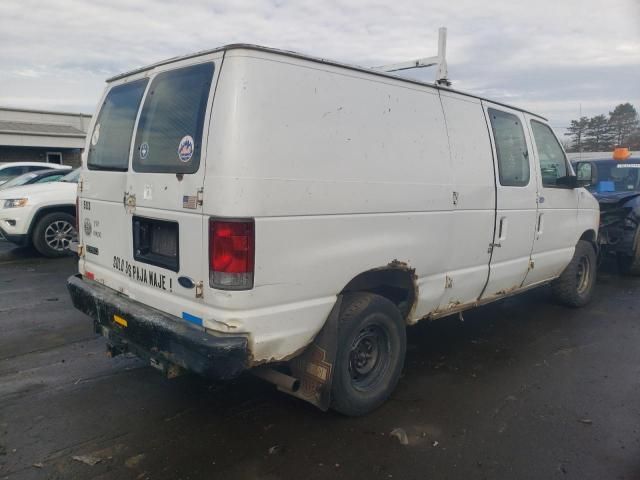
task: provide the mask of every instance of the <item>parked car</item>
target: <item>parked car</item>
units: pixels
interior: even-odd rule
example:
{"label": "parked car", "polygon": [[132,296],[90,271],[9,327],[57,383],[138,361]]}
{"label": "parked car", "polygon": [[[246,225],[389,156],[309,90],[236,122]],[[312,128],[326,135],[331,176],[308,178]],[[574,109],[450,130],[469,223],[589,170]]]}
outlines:
{"label": "parked car", "polygon": [[590,301],[595,279],[598,204],[576,178],[561,146],[544,117],[466,93],[366,69],[256,46],[234,45],[157,64],[110,79],[90,128],[79,188],[79,274],[68,280],[73,305],[93,318],[95,329],[106,337],[111,355],[131,351],[172,377],[185,369],[213,378],[230,379],[249,369],[283,389],[318,406],[351,415],[365,414],[382,404],[394,390],[402,371],[406,349],[405,325],[446,316],[549,283],[558,301],[576,308]]}
{"label": "parked car", "polygon": [[20,186],[58,181],[68,173],[66,170],[58,169],[50,169],[46,170],[38,170],[23,174],[8,181],[0,186],[0,190],[4,190]]}
{"label": "parked car", "polygon": [[640,157],[624,155],[617,160],[606,158],[576,162],[575,167],[581,176],[591,179],[589,189],[599,203],[601,213],[599,235],[599,242],[604,255],[610,254],[615,255],[621,272],[627,274],[640,275]]}
{"label": "parked car", "polygon": [[66,165],[62,165],[44,162],[0,162],[0,185],[1,185],[12,179],[25,173],[45,169],[57,169],[70,171],[71,167]]}
{"label": "parked car", "polygon": [[77,184],[80,171],[76,169],[55,182],[20,186],[0,191],[0,233],[6,240],[21,246],[33,245],[43,255],[49,257],[56,257],[69,254],[69,243],[77,238],[75,223],[75,214],[77,190]]}

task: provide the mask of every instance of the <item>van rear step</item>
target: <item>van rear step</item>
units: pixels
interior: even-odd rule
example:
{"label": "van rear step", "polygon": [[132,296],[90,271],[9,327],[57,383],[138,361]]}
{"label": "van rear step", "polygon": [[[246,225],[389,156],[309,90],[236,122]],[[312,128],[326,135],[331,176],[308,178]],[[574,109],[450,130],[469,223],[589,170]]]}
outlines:
{"label": "van rear step", "polygon": [[113,355],[129,351],[148,361],[169,376],[174,376],[179,373],[176,366],[209,378],[224,380],[234,378],[248,368],[249,360],[248,339],[243,335],[212,334],[179,318],[144,305],[94,281],[84,279],[81,275],[70,276],[67,284],[74,306],[93,318],[95,331],[106,337]]}

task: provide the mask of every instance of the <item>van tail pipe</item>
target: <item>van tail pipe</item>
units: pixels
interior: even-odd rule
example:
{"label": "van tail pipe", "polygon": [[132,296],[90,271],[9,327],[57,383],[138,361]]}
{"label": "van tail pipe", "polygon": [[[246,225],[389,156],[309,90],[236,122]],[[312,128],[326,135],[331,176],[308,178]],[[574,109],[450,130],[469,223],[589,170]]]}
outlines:
{"label": "van tail pipe", "polygon": [[256,376],[266,381],[275,385],[280,389],[288,393],[293,393],[297,392],[300,386],[300,381],[296,378],[269,367],[259,367],[252,370],[252,373]]}

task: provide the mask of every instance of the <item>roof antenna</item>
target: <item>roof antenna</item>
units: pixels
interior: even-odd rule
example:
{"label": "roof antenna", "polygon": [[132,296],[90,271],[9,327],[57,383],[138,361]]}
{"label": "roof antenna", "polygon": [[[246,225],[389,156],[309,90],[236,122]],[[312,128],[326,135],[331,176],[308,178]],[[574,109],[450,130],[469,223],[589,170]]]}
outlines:
{"label": "roof antenna", "polygon": [[448,69],[446,59],[446,43],[447,31],[446,27],[439,27],[438,52],[437,56],[427,57],[411,61],[376,67],[371,69],[384,72],[393,72],[410,69],[437,66],[437,70],[435,80],[436,85],[451,87],[451,82],[448,78]]}

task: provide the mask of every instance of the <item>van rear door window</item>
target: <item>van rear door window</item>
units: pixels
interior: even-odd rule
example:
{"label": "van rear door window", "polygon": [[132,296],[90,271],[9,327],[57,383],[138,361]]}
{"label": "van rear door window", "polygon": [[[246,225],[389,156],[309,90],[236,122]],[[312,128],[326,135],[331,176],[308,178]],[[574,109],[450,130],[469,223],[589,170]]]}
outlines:
{"label": "van rear door window", "polygon": [[204,63],[198,65],[187,67],[158,74],[151,84],[142,109],[135,138],[133,158],[133,169],[137,172],[180,173],[194,173],[199,169],[204,119],[214,68],[213,63]]}
{"label": "van rear door window", "polygon": [[493,109],[488,109],[492,129],[494,138],[498,162],[499,178],[501,186],[525,186],[529,184],[530,174],[530,170],[527,146],[521,122],[517,116],[509,113]]}
{"label": "van rear door window", "polygon": [[114,87],[107,94],[103,103],[92,133],[88,155],[88,169],[93,170],[127,171],[128,167],[129,153],[135,120],[144,91],[148,82],[147,78]]}

